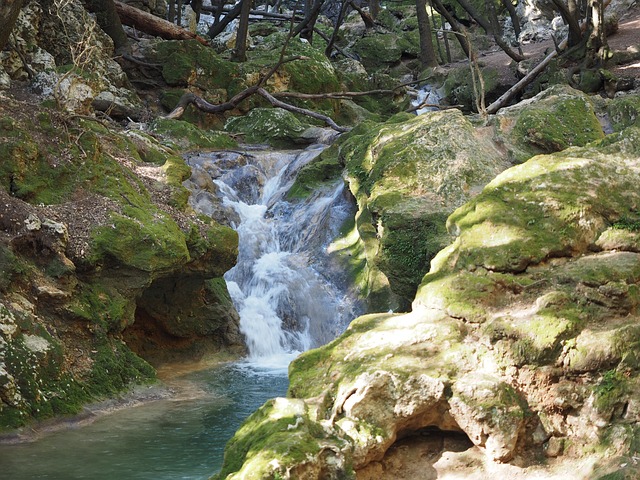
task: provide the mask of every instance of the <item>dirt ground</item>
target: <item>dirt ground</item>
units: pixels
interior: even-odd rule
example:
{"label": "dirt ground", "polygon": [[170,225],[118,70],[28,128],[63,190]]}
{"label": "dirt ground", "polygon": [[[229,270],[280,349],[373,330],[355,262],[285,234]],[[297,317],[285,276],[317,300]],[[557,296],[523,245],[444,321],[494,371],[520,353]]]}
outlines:
{"label": "dirt ground", "polygon": [[[620,17],[618,31],[608,38],[608,44],[613,52],[629,52],[637,57],[640,50],[640,5],[636,5]],[[479,62],[482,66],[495,68],[498,72],[502,85],[513,85],[518,81],[512,60],[501,50],[497,47],[489,51],[480,53]],[[547,55],[553,51],[554,45],[551,39],[545,41],[525,44],[522,47],[526,58],[531,61],[532,65],[536,65]],[[640,60],[634,60],[623,64],[607,66],[606,68],[619,78],[633,78],[640,79]],[[467,62],[459,62],[450,66],[459,66]]]}

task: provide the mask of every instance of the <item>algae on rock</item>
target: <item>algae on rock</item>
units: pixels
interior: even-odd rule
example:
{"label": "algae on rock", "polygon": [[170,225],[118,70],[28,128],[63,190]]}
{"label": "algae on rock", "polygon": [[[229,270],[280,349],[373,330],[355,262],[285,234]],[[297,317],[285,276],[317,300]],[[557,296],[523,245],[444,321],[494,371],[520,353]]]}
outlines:
{"label": "algae on rock", "polygon": [[[322,478],[323,468],[339,465],[336,478],[348,478],[371,461],[381,458],[398,437],[429,427],[463,432],[490,457],[504,462],[515,456],[526,464],[544,453],[594,460],[598,471],[630,473],[626,467],[613,468],[608,458],[629,458],[638,453],[637,434],[640,362],[636,359],[639,337],[637,305],[640,262],[637,251],[609,251],[601,237],[622,219],[637,218],[640,198],[635,186],[640,182],[640,128],[630,127],[599,142],[533,158],[498,175],[481,193],[459,208],[448,218],[448,229],[458,238],[433,259],[431,271],[424,277],[409,314],[371,314],[356,319],[342,336],[325,346],[302,354],[290,367],[289,399],[278,399],[284,409],[296,407],[303,412],[309,456],[297,461],[293,457],[271,456],[268,449],[261,449],[261,463],[269,468],[258,470],[257,478],[269,478],[295,471],[298,465],[317,464],[307,478]],[[237,434],[223,466],[224,475],[241,475],[243,457],[230,453],[250,450],[250,436]],[[364,194],[374,152],[361,145],[356,195]],[[261,442],[267,446],[283,429],[259,422],[252,416],[242,428],[245,433],[261,425]],[[317,455],[328,434],[342,441],[331,446],[328,459]],[[638,466],[631,466],[631,475],[638,475]],[[382,137],[384,128],[374,132]]]}
{"label": "algae on rock", "polygon": [[[0,168],[0,195],[4,206],[0,221],[0,268],[4,275],[0,285],[2,320],[0,351],[0,429],[15,428],[30,421],[67,413],[77,413],[83,403],[122,391],[132,383],[153,380],[156,371],[131,349],[157,362],[168,359],[156,354],[174,345],[183,359],[221,350],[242,351],[238,317],[221,280],[223,273],[234,265],[237,254],[237,234],[231,229],[188,213],[183,183],[191,170],[175,152],[144,133],[110,131],[96,121],[84,119],[70,120],[44,107],[36,119],[23,113],[20,103],[8,99],[3,108],[12,114],[0,119],[0,135],[6,159]],[[162,307],[191,319],[177,329],[162,324]],[[156,331],[153,348],[138,341]],[[178,297],[172,296],[176,284],[180,285]]]}

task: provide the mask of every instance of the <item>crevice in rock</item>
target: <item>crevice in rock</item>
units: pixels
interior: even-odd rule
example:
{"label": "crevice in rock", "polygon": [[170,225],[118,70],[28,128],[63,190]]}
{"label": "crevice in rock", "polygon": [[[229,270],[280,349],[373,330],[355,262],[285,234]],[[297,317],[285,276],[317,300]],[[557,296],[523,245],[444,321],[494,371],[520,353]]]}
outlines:
{"label": "crevice in rock", "polygon": [[357,480],[386,480],[406,478],[419,478],[425,480],[434,480],[439,477],[434,464],[443,458],[448,452],[459,453],[465,452],[475,446],[464,432],[454,431],[446,431],[434,426],[429,426],[415,431],[407,432],[394,443],[386,452],[381,460],[370,463],[363,468],[357,471]]}
{"label": "crevice in rock", "polygon": [[[198,338],[183,338],[172,335],[166,331],[158,320],[147,312],[144,308],[138,307],[135,316],[135,323],[123,331],[123,338],[128,347],[138,355],[153,365],[158,366],[165,363],[188,360],[193,360],[203,356],[206,351],[206,342]],[[209,347],[216,348],[211,343]]]}

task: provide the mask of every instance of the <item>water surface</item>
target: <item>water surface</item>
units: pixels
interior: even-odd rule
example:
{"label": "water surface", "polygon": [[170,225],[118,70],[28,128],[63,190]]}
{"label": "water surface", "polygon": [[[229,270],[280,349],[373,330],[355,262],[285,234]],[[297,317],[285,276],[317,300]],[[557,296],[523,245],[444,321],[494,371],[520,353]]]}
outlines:
{"label": "water surface", "polygon": [[10,480],[50,479],[55,480],[91,479],[96,480],[120,480],[207,479],[221,467],[224,447],[242,421],[269,398],[284,395],[288,384],[285,369],[264,368],[253,365],[239,363],[193,372],[173,380],[175,387],[179,390],[176,398],[159,400],[109,413],[88,424],[48,434],[34,442],[15,445],[0,445],[0,478]]}

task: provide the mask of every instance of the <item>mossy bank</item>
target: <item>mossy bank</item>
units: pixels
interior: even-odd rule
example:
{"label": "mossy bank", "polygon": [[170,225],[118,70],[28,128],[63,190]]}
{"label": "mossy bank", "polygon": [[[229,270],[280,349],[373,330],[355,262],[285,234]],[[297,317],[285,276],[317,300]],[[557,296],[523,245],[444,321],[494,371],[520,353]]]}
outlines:
{"label": "mossy bank", "polygon": [[0,112],[0,148],[3,160],[0,170],[0,196],[3,207],[0,220],[0,430],[18,427],[32,420],[77,412],[85,402],[122,392],[133,383],[154,381],[156,371],[149,363],[198,357],[221,351],[241,353],[243,348],[236,314],[221,276],[236,263],[237,233],[207,218],[196,216],[187,205],[188,191],[181,185],[191,174],[177,150],[229,147],[236,143],[223,133],[213,135],[181,122],[159,121],[154,127],[162,136],[164,144],[146,131],[108,129],[98,121],[74,118],[34,103],[31,108],[40,112],[34,117],[26,113],[23,103],[6,98]]}

